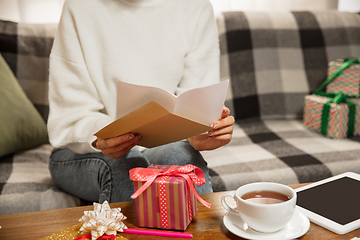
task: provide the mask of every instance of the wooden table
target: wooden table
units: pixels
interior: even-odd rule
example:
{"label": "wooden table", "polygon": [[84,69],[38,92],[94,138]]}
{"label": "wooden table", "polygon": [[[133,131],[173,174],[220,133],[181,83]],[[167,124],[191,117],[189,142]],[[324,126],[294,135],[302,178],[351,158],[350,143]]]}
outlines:
{"label": "wooden table", "polygon": [[[0,215],[0,239],[8,240],[13,240],[38,239],[59,231],[79,223],[78,219],[83,215],[83,211],[88,210],[93,210],[93,206],[87,206],[72,208],[27,213],[7,215]],[[212,204],[210,209],[198,204],[198,212],[185,232],[193,233],[193,239],[243,239],[228,231],[223,224],[223,217],[226,212],[222,206],[220,200],[224,192],[218,192],[209,194],[202,194],[201,197]],[[315,240],[343,239],[349,240],[355,237],[360,237],[360,229],[355,230],[345,235],[338,235],[316,225],[311,223],[311,227],[307,233],[299,239],[304,240],[317,239]],[[117,207],[121,207],[124,215],[129,218],[123,222],[130,228],[137,228],[135,203],[133,201],[129,202],[117,203],[109,204],[112,208]],[[120,234],[127,239],[144,239],[145,235],[125,234]],[[167,239],[164,237],[146,236],[146,240],[157,239]],[[302,185],[292,185],[291,187],[295,188]],[[180,238],[171,238],[175,240]]]}

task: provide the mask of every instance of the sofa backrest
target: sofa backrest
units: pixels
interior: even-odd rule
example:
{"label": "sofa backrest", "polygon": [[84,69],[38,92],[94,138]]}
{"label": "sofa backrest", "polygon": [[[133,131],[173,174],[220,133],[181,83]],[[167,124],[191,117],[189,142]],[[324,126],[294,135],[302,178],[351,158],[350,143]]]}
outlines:
{"label": "sofa backrest", "polygon": [[[326,79],[328,62],[339,58],[354,57],[360,57],[360,15],[353,13],[333,11],[305,12],[225,12],[218,15],[217,22],[219,33],[221,56],[220,70],[222,79],[230,79],[230,87],[226,104],[231,110],[236,120],[254,118],[270,119],[275,118],[302,118],[304,96],[312,92]],[[48,98],[48,79],[49,57],[57,24],[26,24],[0,20],[0,51],[14,73],[23,89],[46,122],[49,109]]]}
{"label": "sofa backrest", "polygon": [[301,118],[303,112],[304,96],[315,91],[327,77],[328,62],[336,59],[350,57],[360,57],[360,15],[353,13],[333,11],[323,11],[313,12],[306,11],[302,12],[225,12],[217,16],[221,54],[221,76],[222,80],[230,78],[231,82],[226,105],[231,109],[236,120],[256,118],[266,119],[277,118]]}
{"label": "sofa backrest", "polygon": [[5,60],[15,75],[20,85],[30,100],[47,123],[49,109],[48,98],[48,83],[49,57],[57,25],[58,24],[34,24],[18,23],[0,20],[0,51]]}

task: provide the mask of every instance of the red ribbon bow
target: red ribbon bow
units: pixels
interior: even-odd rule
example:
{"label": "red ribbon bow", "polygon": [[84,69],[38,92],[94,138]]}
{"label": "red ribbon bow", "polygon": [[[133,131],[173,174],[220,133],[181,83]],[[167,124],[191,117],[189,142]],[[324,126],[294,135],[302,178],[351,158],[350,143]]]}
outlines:
{"label": "red ribbon bow", "polygon": [[203,172],[200,168],[190,164],[185,165],[180,167],[176,165],[171,166],[168,170],[163,171],[159,169],[141,168],[134,168],[129,171],[131,181],[147,181],[130,197],[134,199],[136,198],[151,185],[158,176],[175,176],[182,177],[186,180],[188,185],[193,193],[200,202],[206,207],[210,208],[211,204],[202,199],[197,193],[194,187],[193,182],[196,186],[200,186],[206,182]]}

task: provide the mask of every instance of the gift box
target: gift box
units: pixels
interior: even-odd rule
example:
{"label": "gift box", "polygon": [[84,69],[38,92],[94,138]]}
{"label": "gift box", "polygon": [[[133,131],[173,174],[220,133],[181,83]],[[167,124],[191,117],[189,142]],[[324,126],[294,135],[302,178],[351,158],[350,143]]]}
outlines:
{"label": "gift box", "polygon": [[[330,83],[326,87],[326,92],[330,94],[337,94],[341,92],[346,95],[350,97],[360,97],[360,63],[359,59],[348,60],[341,59],[329,62],[328,69],[328,76],[329,78],[332,74],[336,75]],[[336,72],[339,71],[339,73]]]}
{"label": "gift box", "polygon": [[311,130],[321,133],[326,136],[332,138],[340,139],[352,136],[353,135],[360,135],[360,98],[348,98],[344,95],[340,94],[340,96],[333,98],[325,96],[315,95],[309,95],[305,96],[304,116],[303,121],[304,126]]}
{"label": "gift box", "polygon": [[354,121],[353,134],[354,136],[359,135],[360,135],[360,98],[347,98],[347,101],[353,103],[355,105],[354,116]]}
{"label": "gift box", "polygon": [[167,165],[151,165],[147,168],[135,168],[130,170],[130,179],[134,181],[134,195],[132,196],[135,200],[137,215],[137,223],[139,227],[160,228],[166,229],[185,230],[192,220],[197,211],[197,199],[206,206],[210,208],[210,205],[202,199],[196,192],[194,185],[200,186],[205,183],[205,179],[202,170],[189,164],[185,166]]}

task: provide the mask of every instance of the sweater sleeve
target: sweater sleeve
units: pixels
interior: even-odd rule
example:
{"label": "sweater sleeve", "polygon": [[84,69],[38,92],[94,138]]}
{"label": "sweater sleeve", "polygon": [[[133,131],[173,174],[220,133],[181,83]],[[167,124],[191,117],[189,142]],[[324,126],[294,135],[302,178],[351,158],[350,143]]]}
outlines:
{"label": "sweater sleeve", "polygon": [[58,27],[50,57],[49,90],[49,100],[50,110],[48,124],[49,139],[51,144],[56,148],[67,147],[78,153],[92,152],[97,151],[90,145],[96,138],[93,134],[106,125],[111,122],[111,118],[105,114],[104,106],[98,94],[95,86],[89,74],[81,49],[81,44],[77,32],[75,21],[68,4],[65,1],[62,17]]}
{"label": "sweater sleeve", "polygon": [[213,84],[220,81],[220,66],[219,62],[220,55],[218,35],[214,14],[211,3],[207,0],[202,1],[201,9],[190,18],[192,21],[187,24],[188,28],[188,36],[189,52],[186,54],[185,59],[184,70],[182,78],[178,87],[175,93],[180,94],[189,89]]}

